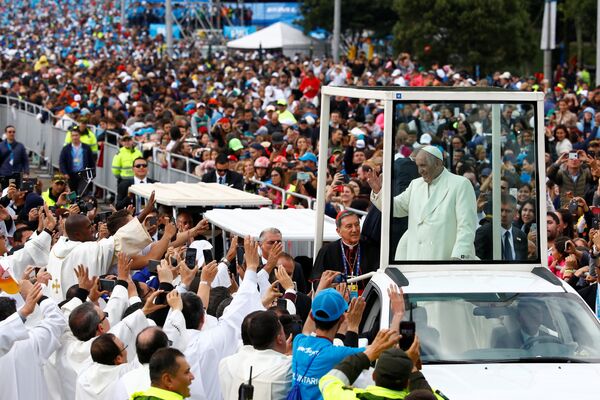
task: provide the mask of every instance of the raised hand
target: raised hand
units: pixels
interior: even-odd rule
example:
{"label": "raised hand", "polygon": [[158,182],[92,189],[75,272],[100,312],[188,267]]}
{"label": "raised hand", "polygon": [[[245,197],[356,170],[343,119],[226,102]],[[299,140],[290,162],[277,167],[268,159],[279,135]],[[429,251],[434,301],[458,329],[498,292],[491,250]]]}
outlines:
{"label": "raised hand", "polygon": [[183,303],[180,295],[178,291],[174,290],[167,294],[167,303],[173,310],[177,310],[181,311],[183,308]]}
{"label": "raised hand", "polygon": [[79,288],[87,290],[89,292],[92,288],[94,284],[93,279],[90,279],[89,275],[88,268],[80,264],[74,270],[76,276],[78,280],[78,284]]}
{"label": "raised hand", "polygon": [[[25,299],[25,303],[18,312],[24,318],[26,318],[33,313],[34,310],[37,303],[43,295],[42,291],[42,287],[40,283],[37,283],[31,287],[26,285],[22,285],[22,289],[21,294]],[[27,293],[25,294],[23,290],[25,286],[27,286]]]}
{"label": "raised hand", "polygon": [[154,304],[154,302],[157,296],[164,292],[163,290],[159,290],[152,292],[147,298],[142,309],[143,313],[146,315],[150,314],[154,312],[163,308],[167,307],[167,304]]}
{"label": "raised hand", "polygon": [[370,361],[374,361],[378,359],[381,354],[384,351],[390,348],[399,343],[400,335],[396,332],[391,330],[385,329],[381,329],[378,333],[372,344],[368,346],[365,352]]}

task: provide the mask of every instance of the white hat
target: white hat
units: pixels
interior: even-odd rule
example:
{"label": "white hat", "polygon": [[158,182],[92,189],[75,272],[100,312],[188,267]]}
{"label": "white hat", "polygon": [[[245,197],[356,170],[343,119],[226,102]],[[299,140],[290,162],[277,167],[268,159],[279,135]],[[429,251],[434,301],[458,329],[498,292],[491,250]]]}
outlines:
{"label": "white hat", "polygon": [[314,125],[316,121],[315,120],[312,116],[308,115],[310,116],[306,116],[305,118],[309,126],[310,125]]}
{"label": "white hat", "polygon": [[74,97],[74,101],[76,102],[80,102],[81,100],[81,95],[77,94],[75,94]]}
{"label": "white hat", "polygon": [[423,133],[419,141],[420,144],[426,145],[430,144],[432,140],[432,136],[430,134],[426,133]]}
{"label": "white hat", "polygon": [[502,79],[511,79],[511,75],[510,72],[506,71],[500,75],[499,78]]}
{"label": "white hat", "polygon": [[356,136],[360,136],[365,134],[365,132],[361,129],[359,127],[354,127],[350,132],[352,135]]}
{"label": "white hat", "polygon": [[356,141],[355,147],[358,149],[364,149],[366,146],[365,141],[362,139],[360,139]]}
{"label": "white hat", "polygon": [[443,157],[442,153],[437,147],[429,145],[422,147],[421,150],[425,151],[440,160],[443,161]]}

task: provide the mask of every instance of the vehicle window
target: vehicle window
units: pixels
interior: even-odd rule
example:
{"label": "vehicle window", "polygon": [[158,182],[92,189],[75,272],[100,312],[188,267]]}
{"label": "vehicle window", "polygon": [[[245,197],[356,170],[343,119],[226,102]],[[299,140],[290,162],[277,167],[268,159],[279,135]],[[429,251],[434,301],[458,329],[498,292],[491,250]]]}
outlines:
{"label": "vehicle window", "polygon": [[[600,362],[600,337],[597,320],[584,309],[585,305],[580,298],[572,294],[526,294],[493,293],[489,294],[417,295],[409,295],[408,300],[413,308],[413,318],[420,341],[423,363],[468,362],[546,362],[551,361]],[[407,311],[405,319],[410,318]]]}
{"label": "vehicle window", "polygon": [[[393,161],[391,188],[386,192],[391,194],[390,264],[439,261],[449,261],[477,263],[510,263],[539,262],[541,256],[538,244],[539,197],[536,193],[545,193],[544,181],[540,184],[536,171],[537,165],[536,120],[535,103],[422,103],[396,102]],[[573,153],[567,162],[575,164],[580,162],[577,153]]]}
{"label": "vehicle window", "polygon": [[368,286],[363,294],[365,298],[365,309],[360,327],[360,333],[367,333],[369,337],[374,337],[374,335],[370,335],[371,332],[377,333],[380,327],[381,301],[379,292],[372,286]]}

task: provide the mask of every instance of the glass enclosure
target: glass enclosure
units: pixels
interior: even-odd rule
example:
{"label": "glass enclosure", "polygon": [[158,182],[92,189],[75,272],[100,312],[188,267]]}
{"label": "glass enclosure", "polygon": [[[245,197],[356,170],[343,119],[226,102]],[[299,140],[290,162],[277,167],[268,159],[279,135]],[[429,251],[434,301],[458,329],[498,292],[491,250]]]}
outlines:
{"label": "glass enclosure", "polygon": [[[505,293],[408,295],[408,302],[413,308],[413,319],[416,325],[416,332],[420,340],[421,356],[424,364],[474,362],[600,362],[600,338],[597,321],[584,309],[585,305],[577,295],[565,293],[524,294]],[[404,318],[409,319],[409,311]]]}
{"label": "glass enclosure", "polygon": [[[536,143],[536,102],[506,103],[432,103],[396,101],[394,105],[393,143],[394,147],[391,176],[392,207],[389,243],[391,264],[449,261],[476,263],[513,263],[540,262],[539,235],[538,229],[540,193],[545,202],[545,187],[540,185],[537,173],[537,147],[544,143]],[[576,153],[570,156],[569,162],[580,162]]]}

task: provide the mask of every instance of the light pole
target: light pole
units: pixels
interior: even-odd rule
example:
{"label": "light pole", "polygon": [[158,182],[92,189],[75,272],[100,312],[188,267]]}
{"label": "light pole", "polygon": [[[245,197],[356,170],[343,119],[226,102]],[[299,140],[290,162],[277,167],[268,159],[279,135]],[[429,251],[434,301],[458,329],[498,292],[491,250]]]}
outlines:
{"label": "light pole", "polygon": [[332,48],[332,52],[333,58],[335,63],[339,63],[340,58],[339,54],[340,42],[341,20],[341,0],[334,0],[334,16],[333,31]]}
{"label": "light pole", "polygon": [[171,0],[165,0],[165,9],[166,13],[165,17],[166,31],[166,38],[167,54],[169,58],[173,58],[173,24],[172,5]]}

